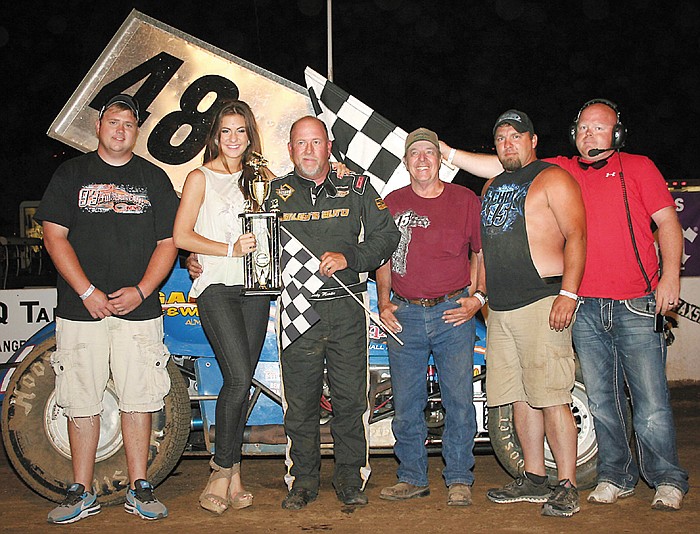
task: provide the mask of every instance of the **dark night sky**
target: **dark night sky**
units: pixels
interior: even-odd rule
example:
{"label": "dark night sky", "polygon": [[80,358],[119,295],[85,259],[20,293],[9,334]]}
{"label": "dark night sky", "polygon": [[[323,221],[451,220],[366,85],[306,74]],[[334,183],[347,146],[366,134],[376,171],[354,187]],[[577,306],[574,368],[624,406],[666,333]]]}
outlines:
{"label": "dark night sky", "polygon": [[[617,101],[629,131],[627,151],[649,155],[668,179],[700,179],[695,167],[699,147],[700,99],[700,9],[693,0],[676,2],[584,0],[577,2],[498,0],[489,2],[408,0],[334,0],[334,82],[407,131],[423,125],[433,129],[453,147],[475,148],[491,146],[491,127],[499,113],[512,106],[529,113],[540,137],[539,155],[573,154],[565,134],[581,103],[595,96]],[[21,200],[39,199],[58,163],[77,153],[45,135],[48,127],[133,8],[303,86],[305,66],[326,74],[325,0],[230,0],[226,2],[186,1],[97,2],[93,0],[31,1],[5,3],[0,20],[0,109],[6,125],[0,129],[0,173],[4,186],[0,211],[0,234],[17,232],[17,208]]]}

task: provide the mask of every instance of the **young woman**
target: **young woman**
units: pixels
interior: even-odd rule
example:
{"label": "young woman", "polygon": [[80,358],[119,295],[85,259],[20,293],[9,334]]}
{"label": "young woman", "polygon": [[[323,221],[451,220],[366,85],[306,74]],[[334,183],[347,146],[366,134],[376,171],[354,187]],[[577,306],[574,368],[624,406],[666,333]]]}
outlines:
{"label": "young woman", "polygon": [[174,239],[177,247],[196,253],[204,271],[194,282],[189,296],[197,298],[202,325],[217,358],[224,380],[216,405],[216,451],[209,464],[213,471],[199,501],[202,508],[220,515],[229,508],[240,509],[252,505],[253,495],[244,489],[240,474],[241,448],[252,377],[264,342],[269,310],[269,297],[240,295],[243,282],[243,257],[256,249],[256,240],[252,233],[241,234],[241,214],[247,201],[252,202],[248,190],[255,171],[245,163],[252,152],[262,153],[261,143],[255,118],[249,106],[243,101],[232,101],[224,104],[216,116],[206,140],[204,164],[187,175],[174,227]]}

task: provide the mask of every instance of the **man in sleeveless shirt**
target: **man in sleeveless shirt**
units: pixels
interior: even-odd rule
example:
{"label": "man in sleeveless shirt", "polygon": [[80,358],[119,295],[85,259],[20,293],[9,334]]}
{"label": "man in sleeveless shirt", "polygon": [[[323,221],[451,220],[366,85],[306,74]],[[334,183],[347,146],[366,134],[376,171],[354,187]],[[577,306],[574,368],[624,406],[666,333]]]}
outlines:
{"label": "man in sleeveless shirt", "polygon": [[[584,268],[586,240],[585,214],[579,186],[570,174],[557,166],[538,160],[536,156],[537,137],[529,116],[517,110],[510,110],[499,116],[493,131],[498,158],[505,171],[487,182],[483,191],[481,218],[482,241],[490,310],[487,337],[488,370],[487,399],[489,406],[512,404],[516,431],[522,447],[525,465],[523,475],[502,488],[488,490],[488,498],[496,503],[543,502],[542,515],[569,517],[580,510],[576,482],[577,430],[570,407],[574,376],[574,357],[570,329],[577,303],[577,292]],[[544,441],[545,435],[557,464],[559,482],[553,489],[547,482],[544,460]]]}
{"label": "man in sleeveless shirt", "polygon": [[445,428],[442,438],[442,451],[445,462],[443,474],[448,490],[448,505],[471,505],[474,459],[473,451],[476,423],[472,386],[475,315],[486,301],[481,273],[481,241],[479,227],[479,200],[471,190],[439,179],[440,157],[438,138],[434,132],[421,128],[409,134],[406,141],[404,162],[410,174],[410,185],[388,194],[385,201],[401,233],[401,241],[390,262],[377,270],[378,307],[384,324],[394,332],[399,332],[404,346],[388,337],[388,345],[395,413],[392,426],[396,441],[394,451],[399,460],[398,483],[382,490],[379,497],[389,500],[405,500],[429,495],[426,448],[427,429],[424,411],[428,399],[426,383],[428,361],[432,353],[439,379],[442,403],[445,408]]}

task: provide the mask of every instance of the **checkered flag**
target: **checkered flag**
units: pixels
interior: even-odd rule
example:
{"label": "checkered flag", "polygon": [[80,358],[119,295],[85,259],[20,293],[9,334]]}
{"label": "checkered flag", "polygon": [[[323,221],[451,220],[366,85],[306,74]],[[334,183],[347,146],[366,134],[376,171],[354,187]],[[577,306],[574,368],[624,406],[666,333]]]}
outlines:
{"label": "checkered flag", "polygon": [[[408,172],[402,162],[405,141],[407,133],[337,86],[307,66],[305,70],[306,83],[315,113],[327,126],[333,141],[332,153],[335,159],[343,162],[353,171],[369,176],[373,186],[383,197],[392,191],[410,183]],[[440,177],[445,181],[451,182],[458,169],[448,167],[443,164],[440,170]]]}
{"label": "checkered flag", "polygon": [[280,299],[280,331],[282,350],[286,348],[314,324],[319,321],[320,317],[312,307],[309,298],[323,286],[326,280],[319,272],[320,260],[313,255],[310,251],[285,228],[281,227],[280,239],[282,246],[281,258],[283,290]]}

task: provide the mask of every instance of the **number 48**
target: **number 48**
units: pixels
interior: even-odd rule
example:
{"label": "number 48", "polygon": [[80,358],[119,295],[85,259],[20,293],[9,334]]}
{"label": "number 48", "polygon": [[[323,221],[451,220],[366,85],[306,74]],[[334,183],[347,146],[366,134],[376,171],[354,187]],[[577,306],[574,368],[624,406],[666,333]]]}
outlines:
{"label": "number 48", "polygon": [[[224,100],[238,99],[239,91],[234,82],[218,75],[205,75],[193,81],[183,92],[179,103],[180,109],[163,116],[151,131],[147,143],[148,152],[160,162],[171,165],[180,165],[193,159],[204,147],[204,142],[219,103]],[[90,107],[99,111],[106,100],[115,94],[121,93],[138,82],[145,80],[134,96],[140,107],[140,125],[151,115],[147,110],[184,62],[166,52],[162,52],[132,69],[104,86],[90,103]],[[199,111],[198,106],[209,93],[216,93],[216,100],[204,111]],[[174,146],[173,142],[176,132],[189,125],[190,131],[181,143]]]}

